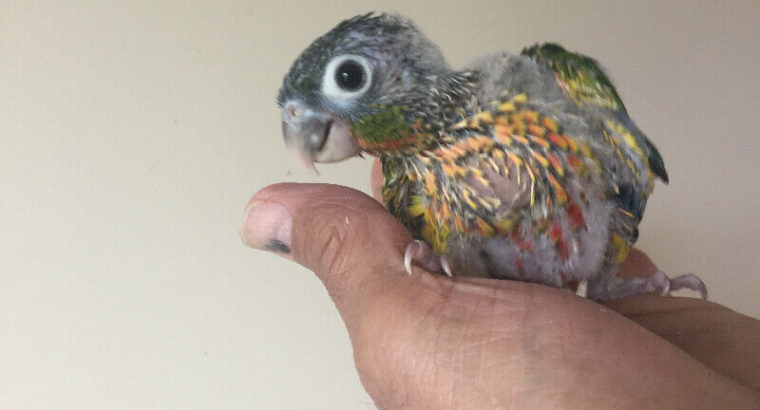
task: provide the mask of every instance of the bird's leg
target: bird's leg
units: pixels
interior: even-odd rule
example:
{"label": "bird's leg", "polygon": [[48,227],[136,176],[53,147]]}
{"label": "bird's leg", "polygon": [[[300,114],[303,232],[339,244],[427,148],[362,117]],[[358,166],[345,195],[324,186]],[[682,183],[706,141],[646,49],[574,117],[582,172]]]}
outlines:
{"label": "bird's leg", "polygon": [[683,289],[688,289],[700,292],[702,298],[707,299],[707,289],[705,284],[700,278],[693,274],[686,274],[671,279],[663,271],[659,271],[647,279],[638,277],[623,279],[615,276],[603,278],[588,281],[587,296],[588,298],[599,301],[610,301],[636,295],[654,293],[662,295],[667,295],[671,292]]}
{"label": "bird's leg", "polygon": [[412,273],[412,263],[434,273],[442,273],[448,276],[453,276],[448,261],[445,256],[436,256],[428,245],[424,241],[418,240],[414,240],[406,248],[404,259],[404,266],[406,271],[410,276]]}

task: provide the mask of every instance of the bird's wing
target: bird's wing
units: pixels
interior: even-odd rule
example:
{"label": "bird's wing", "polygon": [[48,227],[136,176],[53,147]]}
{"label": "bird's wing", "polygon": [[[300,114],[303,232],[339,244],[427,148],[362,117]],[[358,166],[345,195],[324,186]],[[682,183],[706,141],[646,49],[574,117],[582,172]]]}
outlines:
{"label": "bird's wing", "polygon": [[668,177],[662,157],[656,148],[636,126],[628,115],[627,111],[614,86],[597,61],[581,54],[570,52],[557,44],[547,43],[533,46],[523,50],[522,54],[532,58],[538,62],[545,64],[551,69],[558,84],[564,91],[567,96],[580,107],[590,105],[601,109],[606,113],[608,118],[603,125],[612,134],[621,134],[623,146],[629,146],[628,154],[637,155],[643,159],[651,172],[667,183]]}

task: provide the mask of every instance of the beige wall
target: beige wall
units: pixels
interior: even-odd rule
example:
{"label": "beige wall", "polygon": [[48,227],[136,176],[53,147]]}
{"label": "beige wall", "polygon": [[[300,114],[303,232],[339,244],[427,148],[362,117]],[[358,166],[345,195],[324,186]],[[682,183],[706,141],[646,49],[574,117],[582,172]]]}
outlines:
{"label": "beige wall", "polygon": [[303,269],[271,255],[243,248],[237,235],[243,204],[254,191],[276,181],[332,181],[367,191],[368,160],[321,167],[322,177],[308,177],[284,154],[274,97],[286,68],[306,44],[341,19],[368,10],[396,10],[412,16],[457,66],[485,52],[519,48],[537,41],[554,40],[597,57],[608,67],[633,117],[660,147],[671,177],[671,186],[658,186],[641,229],[641,246],[669,273],[696,272],[706,280],[713,300],[760,317],[760,211],[760,135],[757,131],[760,101],[760,2],[621,2],[391,1],[380,3],[344,0],[327,3],[117,2],[39,2],[40,6],[0,3],[0,408],[68,408],[301,408],[352,409],[373,407],[356,378],[346,332],[319,281]]}

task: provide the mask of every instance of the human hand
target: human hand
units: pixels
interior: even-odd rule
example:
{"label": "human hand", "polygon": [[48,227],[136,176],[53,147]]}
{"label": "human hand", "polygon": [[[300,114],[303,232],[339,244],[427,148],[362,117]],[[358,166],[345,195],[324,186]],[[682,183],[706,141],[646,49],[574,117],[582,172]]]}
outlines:
{"label": "human hand", "polygon": [[[713,303],[691,298],[644,296],[626,299],[603,306],[561,290],[530,283],[432,275],[418,268],[411,277],[403,271],[403,253],[412,237],[379,203],[357,191],[342,186],[315,184],[277,184],[256,193],[249,205],[241,236],[250,247],[271,250],[312,270],[323,282],[345,322],[352,341],[357,369],[363,384],[379,408],[641,408],[760,408],[760,322]],[[645,255],[635,250],[621,269],[621,274],[652,273],[658,270]]]}

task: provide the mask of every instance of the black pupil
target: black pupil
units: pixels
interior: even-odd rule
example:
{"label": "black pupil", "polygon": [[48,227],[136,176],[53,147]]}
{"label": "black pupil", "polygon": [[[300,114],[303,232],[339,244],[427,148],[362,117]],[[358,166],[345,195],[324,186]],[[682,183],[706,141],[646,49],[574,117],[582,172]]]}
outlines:
{"label": "black pupil", "polygon": [[363,67],[358,62],[351,60],[349,60],[342,63],[339,67],[336,73],[336,81],[341,88],[347,91],[355,91],[361,88],[364,84],[365,79]]}

